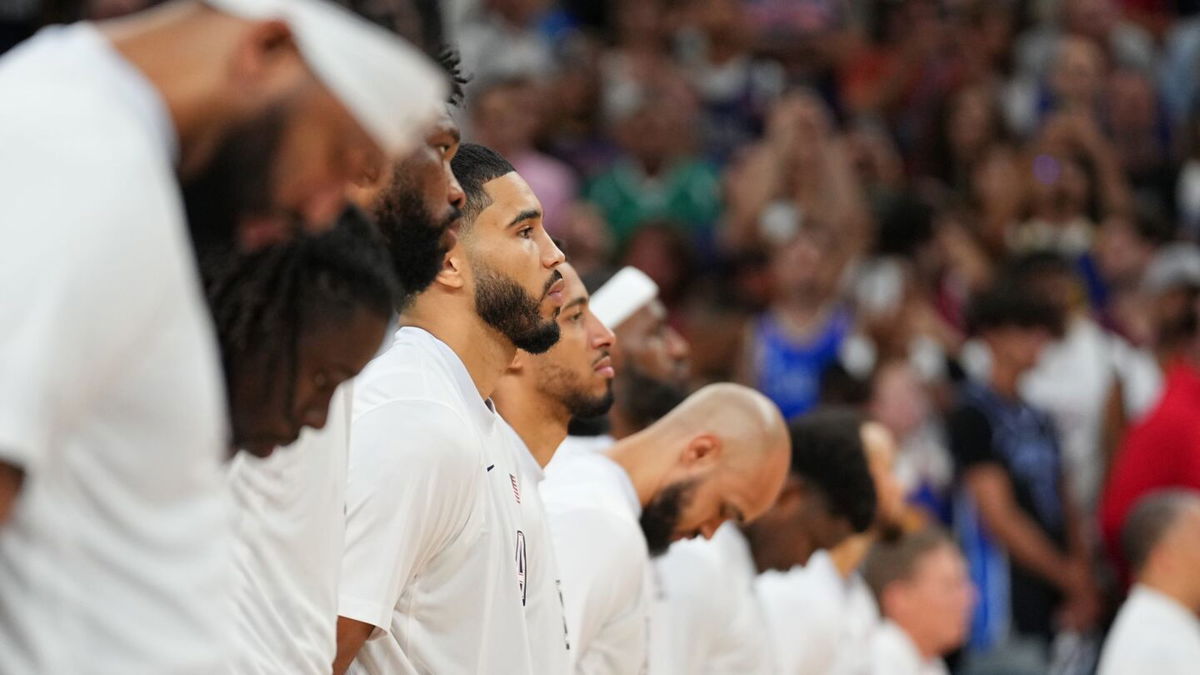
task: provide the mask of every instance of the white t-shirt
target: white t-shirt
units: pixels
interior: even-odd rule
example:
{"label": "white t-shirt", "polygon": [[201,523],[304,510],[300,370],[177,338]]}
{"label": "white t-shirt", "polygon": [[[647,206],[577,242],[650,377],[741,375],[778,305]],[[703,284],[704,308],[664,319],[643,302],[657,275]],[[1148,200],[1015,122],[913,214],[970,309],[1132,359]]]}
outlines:
{"label": "white t-shirt", "polygon": [[232,664],[231,571],[232,512],[222,479],[227,427],[216,340],[198,278],[174,167],[175,131],[158,92],[89,23],[48,29],[0,59],[0,398],[0,457],[26,473],[9,522],[0,526],[0,673],[204,674],[225,672]]}
{"label": "white t-shirt", "polygon": [[355,381],[346,492],[346,533],[339,594],[339,615],[376,626],[350,670],[356,673],[405,674],[532,673],[522,601],[524,578],[517,559],[523,556],[516,493],[509,475],[517,475],[507,437],[506,424],[481,397],[462,361],[447,345],[422,329],[401,327],[391,348],[370,363]]}
{"label": "white t-shirt", "polygon": [[867,651],[870,661],[870,675],[948,675],[949,672],[941,658],[923,659],[916,646],[905,632],[895,623],[885,619],[878,625],[873,634]]}
{"label": "white t-shirt", "polygon": [[230,463],[228,480],[237,506],[238,534],[235,556],[237,571],[237,627],[245,662],[241,672],[263,675],[326,675],[336,655],[337,596],[345,529],[345,487],[352,390],[352,382],[343,383],[332,398],[326,425],[322,430],[307,429],[296,443],[277,450],[268,458],[258,458],[241,451]]}
{"label": "white t-shirt", "polygon": [[615,444],[615,440],[612,436],[605,434],[593,436],[568,436],[560,445],[555,455],[562,452],[569,453],[579,451],[602,452],[606,451]]}
{"label": "white t-shirt", "polygon": [[546,474],[516,432],[505,424],[518,469],[516,485],[520,497],[521,529],[524,537],[526,561],[525,588],[525,613],[529,631],[530,647],[535,673],[562,674],[569,672],[569,643],[561,591],[561,580],[545,508],[539,488]]}
{"label": "white t-shirt", "polygon": [[647,625],[650,609],[649,553],[639,523],[641,505],[627,472],[602,452],[559,450],[547,467],[542,490],[562,580],[563,601],[571,644],[571,672],[578,674],[636,675],[646,668]]}
{"label": "white t-shirt", "polygon": [[861,675],[868,670],[870,646],[881,620],[879,609],[873,594],[865,581],[859,573],[855,572],[844,583],[844,605],[837,657],[831,671],[835,675]]}
{"label": "white t-shirt", "polygon": [[767,627],[777,672],[783,675],[828,675],[836,659],[845,613],[845,584],[827,552],[822,550],[813,554],[807,565],[794,567],[787,572],[768,571],[758,577],[755,588]]}
{"label": "white t-shirt", "polygon": [[665,555],[654,560],[659,597],[655,603],[650,626],[649,671],[652,675],[727,674],[752,675],[773,673],[766,628],[754,589],[756,571],[746,540],[733,522],[727,522],[718,529],[711,541],[700,538],[675,542]]}
{"label": "white t-shirt", "polygon": [[1191,611],[1163,593],[1142,585],[1135,585],[1118,614],[1101,653],[1098,675],[1193,675],[1200,667],[1200,622]]}

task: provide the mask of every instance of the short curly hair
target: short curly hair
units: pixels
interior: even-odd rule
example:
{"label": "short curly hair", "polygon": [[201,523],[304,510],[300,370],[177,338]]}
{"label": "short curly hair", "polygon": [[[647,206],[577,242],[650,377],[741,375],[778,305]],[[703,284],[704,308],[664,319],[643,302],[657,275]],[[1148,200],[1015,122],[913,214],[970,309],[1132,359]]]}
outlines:
{"label": "short curly hair", "polygon": [[833,515],[846,518],[856,532],[863,532],[873,524],[877,505],[877,497],[873,480],[866,457],[861,431],[866,420],[864,416],[850,408],[830,407],[811,412],[793,421],[790,427],[792,447],[791,474],[819,493],[824,499]]}

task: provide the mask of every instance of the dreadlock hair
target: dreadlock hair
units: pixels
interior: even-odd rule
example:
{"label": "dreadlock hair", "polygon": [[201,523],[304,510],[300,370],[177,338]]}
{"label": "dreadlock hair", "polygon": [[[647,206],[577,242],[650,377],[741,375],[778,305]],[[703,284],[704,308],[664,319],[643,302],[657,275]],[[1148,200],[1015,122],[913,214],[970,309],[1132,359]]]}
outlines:
{"label": "dreadlock hair", "polygon": [[447,101],[450,105],[461,108],[465,99],[465,85],[471,81],[471,77],[463,72],[462,60],[460,52],[449,45],[443,44],[436,57],[437,62],[442,68],[447,76],[449,84],[449,93]]}
{"label": "dreadlock hair", "polygon": [[241,376],[243,368],[260,368],[259,381],[270,384],[281,371],[286,373],[286,399],[290,406],[294,393],[300,336],[317,324],[346,322],[359,307],[387,320],[400,291],[385,247],[367,217],[355,207],[345,210],[332,230],[319,235],[299,235],[290,242],[252,253],[209,258],[202,266],[205,288],[216,327],[227,388],[231,393],[235,376]]}

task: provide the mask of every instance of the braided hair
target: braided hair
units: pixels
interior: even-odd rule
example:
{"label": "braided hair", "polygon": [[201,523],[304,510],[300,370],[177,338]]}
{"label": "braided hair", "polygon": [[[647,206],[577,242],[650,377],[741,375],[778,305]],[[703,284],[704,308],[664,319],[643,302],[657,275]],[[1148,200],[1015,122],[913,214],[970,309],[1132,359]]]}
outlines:
{"label": "braided hair", "polygon": [[[357,309],[365,309],[387,321],[400,291],[386,249],[367,217],[354,207],[346,210],[331,231],[318,235],[299,235],[291,241],[253,253],[211,257],[202,264],[202,274],[219,341],[227,390],[231,392],[235,377],[253,376],[256,381],[271,383],[283,372],[287,383],[286,400],[289,406],[293,400],[301,334],[315,326],[348,321]],[[243,370],[252,366],[262,371],[250,374]]]}

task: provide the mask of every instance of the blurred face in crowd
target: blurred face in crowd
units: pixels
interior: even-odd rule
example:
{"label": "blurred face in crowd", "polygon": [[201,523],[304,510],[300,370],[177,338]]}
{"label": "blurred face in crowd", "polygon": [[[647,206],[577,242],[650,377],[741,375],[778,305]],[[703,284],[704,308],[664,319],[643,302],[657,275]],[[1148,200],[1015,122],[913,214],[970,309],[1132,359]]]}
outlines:
{"label": "blurred face in crowd", "polygon": [[532,81],[516,80],[496,85],[474,96],[472,117],[475,130],[483,144],[495,149],[502,154],[509,154],[530,148],[533,144],[539,122],[539,114],[536,87]]}
{"label": "blurred face in crowd", "polygon": [[473,278],[476,312],[483,320],[506,337],[519,349],[535,354],[544,353],[559,339],[559,327],[556,320],[563,302],[563,275],[556,269],[564,260],[564,256],[543,228],[541,205],[526,182],[514,171],[489,181],[482,186],[491,201],[462,232],[457,245],[449,254],[460,265],[465,260]]}
{"label": "blurred face in crowd", "polygon": [[462,221],[463,191],[451,169],[451,162],[459,146],[459,130],[449,114],[444,112],[427,134],[424,144],[395,166],[393,171],[385,173],[381,181],[356,189],[355,200],[365,205],[373,214],[387,242],[397,276],[406,295],[418,293],[432,283],[446,255],[454,244]]}
{"label": "blurred face in crowd", "polygon": [[1052,341],[1054,336],[1047,327],[1028,327],[1009,325],[992,328],[982,336],[991,351],[994,362],[1005,364],[1019,373],[1027,372],[1036,366],[1045,347]]}
{"label": "blurred face in crowd", "polygon": [[640,520],[650,553],[655,556],[665,552],[672,542],[687,538],[704,537],[709,539],[724,522],[731,521],[743,525],[756,520],[770,508],[782,488],[789,455],[786,434],[777,440],[779,446],[766,451],[738,452],[709,435],[702,435],[692,439],[681,455],[672,472],[664,479],[665,485],[644,508]]}
{"label": "blurred face in crowd", "polygon": [[[260,457],[269,456],[275,448],[293,444],[304,427],[320,429],[325,425],[332,396],[339,385],[358,374],[376,353],[387,329],[388,318],[360,306],[351,310],[349,316],[337,316],[335,321],[329,316],[313,317],[313,321],[305,325],[297,337],[294,372],[285,361],[270,368],[268,349],[230,356],[229,372],[233,374],[229,390],[232,428],[235,446]],[[255,374],[267,376],[260,380]],[[295,377],[289,383],[289,373]]]}
{"label": "blurred face in crowd", "polygon": [[976,596],[963,557],[954,545],[947,543],[926,552],[916,561],[910,578],[894,581],[881,591],[881,612],[900,626],[929,657],[946,654],[961,646],[965,641]]}
{"label": "blurred face in crowd", "polygon": [[877,501],[876,514],[874,527],[886,536],[898,534],[905,505],[903,488],[895,474],[895,464],[897,449],[894,437],[886,427],[876,422],[868,422],[860,429],[870,472],[874,483]]}
{"label": "blurred face in crowd", "polygon": [[980,157],[988,145],[995,137],[999,130],[995,126],[996,118],[993,111],[993,103],[990,92],[985,87],[968,87],[956,94],[951,103],[951,113],[949,119],[948,138],[952,149],[956,157],[961,160],[968,160]]}
{"label": "blurred face in crowd", "polygon": [[929,416],[931,407],[928,395],[915,370],[906,361],[896,360],[883,365],[874,379],[869,407],[870,416],[885,426],[898,438],[903,439],[918,431]]}
{"label": "blurred face in crowd", "polygon": [[543,354],[522,357],[531,371],[539,391],[546,399],[563,403],[572,417],[595,417],[607,413],[613,402],[612,382],[615,373],[610,352],[615,339],[612,332],[597,319],[588,306],[589,296],[582,281],[572,266],[565,263],[559,267],[564,279],[564,304],[558,316],[560,337],[558,342]]}
{"label": "blurred face in crowd", "polygon": [[1133,284],[1138,281],[1154,256],[1155,250],[1153,245],[1140,237],[1129,217],[1122,214],[1112,214],[1100,226],[1093,244],[1093,256],[1101,273],[1107,281],[1117,286]]}
{"label": "blurred face in crowd", "polygon": [[1062,39],[1051,76],[1051,86],[1060,106],[1069,109],[1076,109],[1091,113],[1103,90],[1105,75],[1104,55],[1093,42],[1083,37],[1071,36]]}
{"label": "blurred face in crowd", "polygon": [[342,104],[319,82],[304,62],[286,25],[277,20],[246,24],[241,28],[224,86],[238,93],[226,114],[231,121],[223,128],[191,142],[180,171],[191,231],[201,251],[233,248],[250,251],[287,239],[298,229],[316,232],[329,229],[346,204],[346,185],[384,164],[383,153]]}
{"label": "blurred face in crowd", "polygon": [[1085,215],[1089,188],[1088,178],[1081,164],[1069,155],[1055,152],[1045,147],[1043,152],[1035,155],[1029,163],[1029,185],[1034,215],[1054,221],[1064,221]]}

